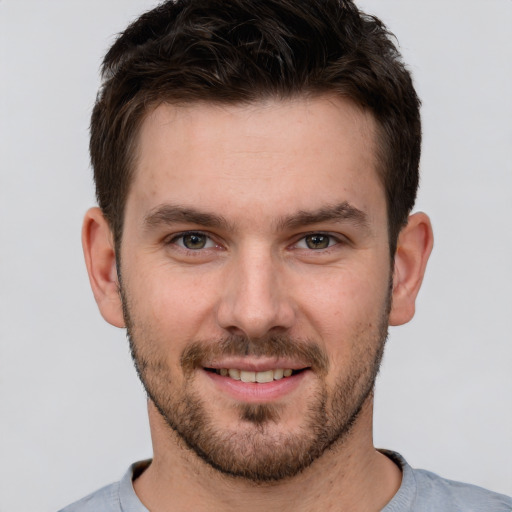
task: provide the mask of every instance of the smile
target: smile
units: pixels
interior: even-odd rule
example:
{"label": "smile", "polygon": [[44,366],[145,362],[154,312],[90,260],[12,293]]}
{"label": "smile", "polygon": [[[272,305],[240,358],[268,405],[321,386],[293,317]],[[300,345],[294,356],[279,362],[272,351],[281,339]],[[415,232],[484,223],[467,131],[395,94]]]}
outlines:
{"label": "smile", "polygon": [[226,393],[239,402],[252,403],[269,402],[282,399],[299,387],[304,380],[310,379],[311,368],[297,364],[295,368],[286,368],[286,364],[278,368],[249,368],[241,369],[234,361],[230,364],[226,364],[229,368],[219,365],[219,367],[203,366],[203,373],[221,392]]}
{"label": "smile", "polygon": [[228,376],[232,379],[250,383],[267,383],[289,377],[292,375],[294,370],[290,369],[278,369],[262,371],[250,371],[231,368],[222,368],[213,370],[217,374],[226,377]]}

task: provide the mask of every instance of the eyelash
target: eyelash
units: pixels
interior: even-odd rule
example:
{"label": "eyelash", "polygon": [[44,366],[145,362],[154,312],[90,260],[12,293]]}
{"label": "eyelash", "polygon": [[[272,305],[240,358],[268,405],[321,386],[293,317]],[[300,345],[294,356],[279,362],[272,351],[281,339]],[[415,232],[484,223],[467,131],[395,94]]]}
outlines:
{"label": "eyelash", "polygon": [[[175,235],[166,243],[169,245],[177,245],[181,249],[186,251],[192,253],[198,252],[204,249],[210,249],[219,246],[213,240],[211,236],[203,232],[199,231],[187,231]],[[196,249],[192,249],[184,245],[183,239],[188,236],[191,237],[195,236],[207,239],[204,244],[208,245],[209,243],[213,244],[209,247],[201,247]],[[182,243],[178,243],[181,239]]]}
{"label": "eyelash", "polygon": [[[212,238],[209,234],[199,231],[187,231],[175,235],[166,243],[170,245],[176,245],[181,249],[190,253],[196,253],[206,249],[212,249],[220,246]],[[292,244],[292,249],[307,250],[314,252],[324,252],[335,246],[343,243],[343,240],[338,236],[323,232],[315,232],[317,231],[304,234]],[[315,248],[307,247],[300,247],[298,246],[302,241],[306,246],[308,237],[328,237],[328,243],[327,247]],[[191,237],[195,236],[203,238],[207,238],[205,242],[206,247],[201,247],[194,249],[185,246],[184,238],[188,236]],[[182,243],[178,243],[181,239]],[[206,245],[211,244],[209,247]]]}
{"label": "eyelash", "polygon": [[[333,248],[335,246],[343,243],[343,240],[338,236],[333,235],[329,233],[315,231],[303,235],[293,244],[295,248],[308,250],[315,252],[323,252]],[[308,245],[306,241],[310,237],[324,237],[328,239],[328,243],[327,247],[320,248],[302,247],[298,247],[298,243],[304,242],[304,245]]]}

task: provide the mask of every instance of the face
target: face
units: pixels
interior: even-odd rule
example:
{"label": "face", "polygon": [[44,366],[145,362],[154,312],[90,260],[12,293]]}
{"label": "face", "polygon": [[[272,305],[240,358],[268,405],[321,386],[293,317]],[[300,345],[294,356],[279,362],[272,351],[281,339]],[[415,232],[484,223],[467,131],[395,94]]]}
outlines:
{"label": "face", "polygon": [[128,198],[119,262],[125,319],[137,368],[149,395],[173,436],[178,436],[201,458],[220,471],[258,481],[277,480],[297,474],[335,443],[347,441],[360,426],[360,409],[369,402],[386,335],[390,300],[390,267],[385,196],[376,172],[374,119],[346,100],[323,97],[235,106],[196,104],[185,107],[161,105],[147,117],[141,129],[134,178]]}

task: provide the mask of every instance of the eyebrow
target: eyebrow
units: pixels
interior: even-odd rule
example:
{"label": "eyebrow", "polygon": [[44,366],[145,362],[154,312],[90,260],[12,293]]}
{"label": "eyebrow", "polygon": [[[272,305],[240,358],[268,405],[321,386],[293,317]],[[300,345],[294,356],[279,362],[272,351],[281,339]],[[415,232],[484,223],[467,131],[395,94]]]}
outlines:
{"label": "eyebrow", "polygon": [[[276,229],[280,231],[288,229],[293,229],[325,222],[348,222],[360,227],[369,229],[368,214],[345,201],[338,204],[326,206],[313,211],[300,210],[296,213],[279,218],[276,223]],[[144,217],[144,226],[148,229],[180,222],[200,225],[208,228],[221,229],[228,231],[235,231],[235,226],[224,217],[220,215],[178,205],[164,204],[153,209]]]}
{"label": "eyebrow", "polygon": [[151,229],[159,226],[181,222],[195,224],[210,228],[229,230],[231,226],[229,222],[223,217],[219,215],[200,211],[192,208],[184,207],[177,205],[170,205],[166,204],[157,207],[152,210],[145,216],[144,221],[145,227]]}
{"label": "eyebrow", "polygon": [[345,201],[338,204],[326,206],[317,210],[309,211],[301,210],[294,214],[280,219],[277,224],[278,229],[292,229],[305,226],[327,222],[348,222],[362,228],[369,229],[369,224],[368,217],[366,213],[352,205],[349,202]]}

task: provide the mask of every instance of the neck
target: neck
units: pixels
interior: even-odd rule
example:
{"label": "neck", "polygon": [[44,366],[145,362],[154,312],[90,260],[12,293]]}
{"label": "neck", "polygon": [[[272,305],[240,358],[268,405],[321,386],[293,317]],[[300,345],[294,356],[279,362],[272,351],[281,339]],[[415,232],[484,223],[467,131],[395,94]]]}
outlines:
{"label": "neck", "polygon": [[262,511],[266,509],[298,512],[351,510],[351,512],[381,510],[392,498],[400,486],[401,476],[399,468],[389,459],[373,448],[372,431],[372,397],[369,397],[351,431],[343,441],[330,448],[308,468],[295,477],[269,484],[258,484],[240,478],[227,476],[209,466],[188,449],[165,424],[153,405],[149,402],[149,413],[155,455],[152,464],[134,483],[135,492],[148,509],[157,512],[189,510],[237,512],[243,508],[244,512]]}

